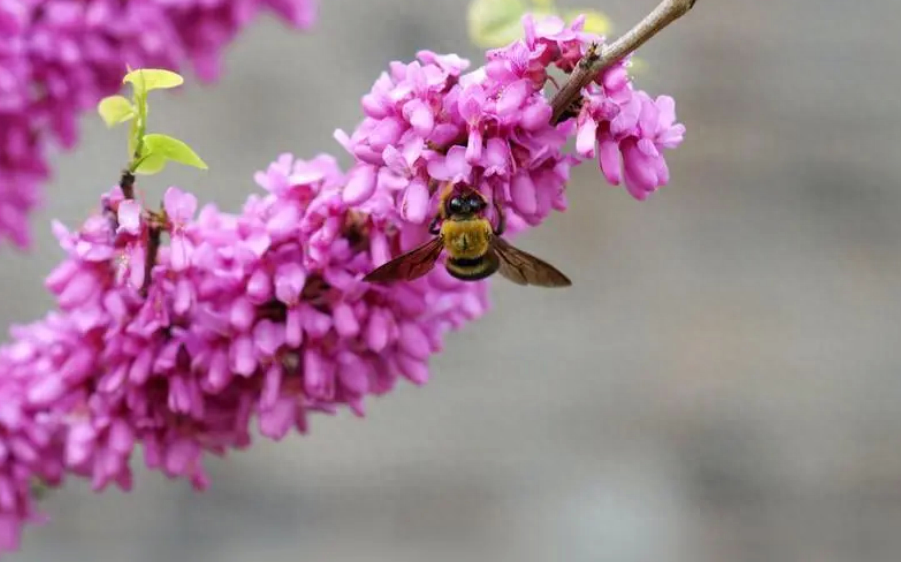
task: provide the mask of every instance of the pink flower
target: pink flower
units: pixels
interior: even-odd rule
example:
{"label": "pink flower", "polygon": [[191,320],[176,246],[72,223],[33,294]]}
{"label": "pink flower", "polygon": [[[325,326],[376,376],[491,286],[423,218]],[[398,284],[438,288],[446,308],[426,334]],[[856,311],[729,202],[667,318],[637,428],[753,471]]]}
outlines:
{"label": "pink flower", "polygon": [[427,169],[431,177],[437,180],[444,181],[448,181],[452,183],[472,183],[472,167],[468,162],[466,156],[469,150],[461,146],[452,146],[448,151],[446,156],[439,157],[429,163]]}
{"label": "pink flower", "polygon": [[556,17],[548,17],[536,22],[530,13],[522,18],[526,39],[514,42],[507,46],[489,51],[487,55],[488,61],[485,70],[488,76],[501,82],[507,82],[523,79],[530,80],[538,89],[548,80],[548,68],[554,66],[570,73],[584,54],[587,45],[593,42],[602,42],[602,38],[583,31],[584,17],[580,16],[567,26],[564,21]]}
{"label": "pink flower", "polygon": [[668,96],[659,96],[655,101],[646,92],[633,90],[622,64],[609,69],[588,92],[587,98],[577,119],[578,127],[576,142],[577,154],[586,158],[593,157],[598,146],[597,156],[602,171],[610,184],[618,185],[624,180],[628,192],[638,200],[643,200],[669,181],[669,171],[663,156],[663,150],[677,147],[683,141],[685,126],[676,122],[674,99]]}
{"label": "pink flower", "polygon": [[192,247],[185,234],[185,228],[193,218],[197,208],[197,200],[195,196],[171,187],[164,194],[164,208],[168,222],[166,226],[170,236],[171,242],[170,256],[173,271],[182,271],[189,266]]}

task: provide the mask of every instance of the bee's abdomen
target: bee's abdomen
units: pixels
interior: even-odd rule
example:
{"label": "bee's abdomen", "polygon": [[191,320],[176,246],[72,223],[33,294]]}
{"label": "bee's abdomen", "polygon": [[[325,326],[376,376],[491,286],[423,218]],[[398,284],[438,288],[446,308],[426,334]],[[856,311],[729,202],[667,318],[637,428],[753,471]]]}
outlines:
{"label": "bee's abdomen", "polygon": [[449,257],[446,261],[446,268],[453,277],[463,280],[472,281],[480,280],[488,277],[496,272],[499,266],[498,260],[494,254],[487,254],[480,257],[474,258],[453,258]]}

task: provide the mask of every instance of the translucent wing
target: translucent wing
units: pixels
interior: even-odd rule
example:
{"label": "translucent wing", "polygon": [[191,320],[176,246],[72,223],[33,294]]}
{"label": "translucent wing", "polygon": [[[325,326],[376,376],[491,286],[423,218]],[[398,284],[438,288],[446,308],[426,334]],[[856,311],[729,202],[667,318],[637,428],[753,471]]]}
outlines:
{"label": "translucent wing", "polygon": [[411,281],[423,276],[432,270],[443,249],[443,238],[439,236],[406,253],[399,256],[377,268],[365,276],[362,280],[374,283],[387,283],[395,281]]}
{"label": "translucent wing", "polygon": [[532,285],[544,287],[561,287],[570,286],[571,282],[567,277],[553,266],[534,256],[516,248],[501,238],[496,236],[492,240],[492,249],[499,259],[500,264],[499,271],[501,275],[515,283],[522,285]]}

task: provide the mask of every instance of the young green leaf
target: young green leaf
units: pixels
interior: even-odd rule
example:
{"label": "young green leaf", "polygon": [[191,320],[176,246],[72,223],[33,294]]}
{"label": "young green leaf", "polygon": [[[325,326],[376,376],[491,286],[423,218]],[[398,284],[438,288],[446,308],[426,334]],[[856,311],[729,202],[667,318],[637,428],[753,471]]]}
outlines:
{"label": "young green leaf", "polygon": [[98,105],[98,113],[108,127],[112,127],[116,125],[128,121],[137,115],[135,108],[129,100],[120,95],[114,95],[103,98]]}
{"label": "young green leaf", "polygon": [[608,17],[604,14],[598,11],[589,9],[579,9],[575,10],[568,10],[564,12],[563,20],[567,21],[571,21],[580,15],[585,15],[585,22],[583,30],[586,32],[604,36],[610,32],[612,26]]}
{"label": "young green leaf", "polygon": [[483,48],[494,48],[504,46],[523,37],[522,17],[529,12],[536,20],[553,15],[562,17],[565,21],[570,22],[580,15],[586,15],[584,31],[598,35],[605,35],[610,32],[611,24],[608,18],[601,12],[589,9],[575,10],[564,10],[562,14],[558,11],[554,0],[528,0],[528,5],[522,0],[472,0],[469,6],[467,15],[469,35],[476,45]]}
{"label": "young green leaf", "polygon": [[184,142],[169,136],[161,134],[148,134],[143,137],[143,143],[146,148],[147,153],[153,155],[161,155],[170,160],[202,169],[207,169],[207,166],[201,158]]}
{"label": "young green leaf", "polygon": [[522,0],[473,0],[469,6],[467,16],[468,29],[471,38],[476,45],[483,48],[501,47],[521,37],[522,33],[521,17],[528,10]]}
{"label": "young green leaf", "polygon": [[639,75],[647,71],[648,67],[648,63],[643,59],[636,57],[632,57],[629,61],[630,64],[629,69],[629,73],[634,76],[635,75]]}
{"label": "young green leaf", "polygon": [[131,83],[134,87],[136,96],[142,96],[152,90],[174,88],[183,84],[184,80],[182,76],[174,72],[163,69],[138,69],[129,72],[123,79],[123,83]]}
{"label": "young green leaf", "polygon": [[158,173],[164,169],[167,161],[166,157],[162,154],[160,154],[149,152],[148,154],[139,160],[133,168],[133,173],[141,175],[152,175]]}

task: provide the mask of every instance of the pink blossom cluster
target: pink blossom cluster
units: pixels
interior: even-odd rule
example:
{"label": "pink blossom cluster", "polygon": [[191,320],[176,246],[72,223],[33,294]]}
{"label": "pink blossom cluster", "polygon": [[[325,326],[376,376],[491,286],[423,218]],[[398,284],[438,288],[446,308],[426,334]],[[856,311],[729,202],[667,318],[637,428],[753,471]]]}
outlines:
{"label": "pink blossom cluster", "polygon": [[[582,31],[583,17],[568,25],[555,16],[537,22],[525,17],[525,39],[488,53],[486,65],[464,74],[469,62],[458,57],[423,51],[410,64],[395,62],[378,78],[371,92],[361,98],[366,118],[350,135],[339,130],[336,138],[358,161],[350,173],[344,197],[348,204],[362,204],[376,195],[380,200],[366,205],[393,206],[397,219],[421,225],[435,208],[440,192],[432,187],[443,182],[465,183],[498,200],[512,211],[513,225],[537,225],[553,210],[566,208],[565,185],[572,165],[594,156],[596,144],[600,144],[601,166],[608,181],[617,186],[623,179],[629,192],[640,200],[668,182],[669,176],[662,152],[681,143],[685,126],[675,123],[674,101],[665,95],[654,100],[644,92],[633,88],[627,72],[628,61],[623,61],[606,70],[584,92],[577,118],[551,124],[552,107],[545,91],[552,66],[570,73],[592,43],[603,39]],[[563,148],[574,136],[578,141],[576,154],[567,154]]]}
{"label": "pink blossom cluster", "polygon": [[[445,332],[481,315],[487,308],[486,285],[462,283],[441,272],[410,284],[384,288],[363,283],[362,276],[388,257],[392,243],[385,217],[360,213],[343,202],[344,177],[333,158],[324,155],[305,162],[284,154],[256,179],[268,194],[250,197],[240,215],[226,214],[211,205],[198,211],[195,197],[172,187],[165,194],[163,212],[154,218],[116,189],[105,197],[103,205],[115,215],[98,213],[74,233],[57,224],[55,230],[69,257],[48,276],[47,285],[57,298],[59,310],[38,323],[12,328],[13,342],[0,350],[0,546],[15,549],[21,523],[32,515],[29,486],[34,477],[56,485],[64,472],[91,478],[96,491],[113,484],[127,490],[133,485],[130,461],[137,443],[143,447],[147,464],[169,476],[188,478],[197,489],[207,487],[203,458],[248,446],[254,426],[265,438],[280,439],[293,429],[305,431],[309,411],[333,412],[341,403],[363,416],[365,396],[392,390],[399,375],[419,385],[428,379],[427,359],[441,349]],[[146,297],[141,293],[150,230],[160,226],[170,241],[159,248]]]}
{"label": "pink blossom cluster", "polygon": [[[102,198],[102,209],[74,233],[57,224],[55,230],[68,257],[46,280],[60,308],[40,322],[12,328],[12,342],[0,349],[0,548],[16,548],[21,525],[35,517],[30,487],[36,480],[54,487],[67,474],[90,478],[98,491],[112,484],[127,490],[132,486],[131,458],[140,443],[148,465],[171,477],[185,477],[200,489],[208,485],[203,459],[249,446],[252,432],[277,440],[293,430],[306,431],[308,414],[346,408],[363,416],[365,397],[389,392],[401,377],[420,385],[429,379],[429,358],[441,350],[446,334],[483,315],[488,309],[487,283],[454,280],[441,265],[416,281],[377,286],[361,280],[366,273],[428,238],[426,223],[434,213],[442,186],[466,183],[502,200],[516,231],[538,223],[554,209],[563,209],[570,166],[586,159],[599,141],[602,153],[614,142],[627,188],[652,176],[654,189],[668,179],[657,163],[663,149],[677,145],[683,130],[673,123],[671,102],[633,90],[620,64],[599,77],[571,117],[552,125],[552,108],[543,89],[553,66],[570,72],[593,38],[581,32],[581,19],[568,27],[555,18],[536,24],[526,19],[526,39],[489,53],[486,65],[466,74],[467,62],[455,56],[421,52],[413,63],[393,63],[362,101],[366,117],[356,131],[336,135],[357,160],[345,174],[327,154],[305,162],[285,154],[254,178],[266,193],[250,195],[241,213],[227,214],[210,205],[198,211],[195,197],[172,187],[166,192],[161,211],[150,210],[114,189]],[[638,102],[638,118],[613,125]],[[603,157],[604,174],[617,180],[611,158]],[[565,154],[563,145],[576,138],[577,154]],[[650,143],[656,151],[652,159],[642,146]]]}
{"label": "pink blossom cluster", "polygon": [[584,102],[578,117],[577,151],[581,156],[590,158],[597,154],[603,174],[611,184],[618,185],[623,181],[629,193],[638,200],[643,200],[669,181],[669,171],[662,153],[664,149],[676,148],[682,141],[685,129],[683,125],[675,122],[675,103],[672,97],[663,95],[653,99],[646,92],[627,89],[628,78],[625,68],[619,67],[604,76],[600,84],[593,84],[584,95]]}
{"label": "pink blossom cluster", "polygon": [[126,66],[180,69],[191,63],[202,80],[214,80],[220,72],[220,57],[225,47],[261,8],[272,10],[293,26],[307,28],[315,16],[313,0],[105,0],[0,0],[0,241],[7,240],[22,248],[29,246],[28,214],[40,201],[40,188],[49,176],[47,149],[52,140],[69,149],[78,139],[77,120],[83,112],[93,110],[100,99],[119,90]]}

